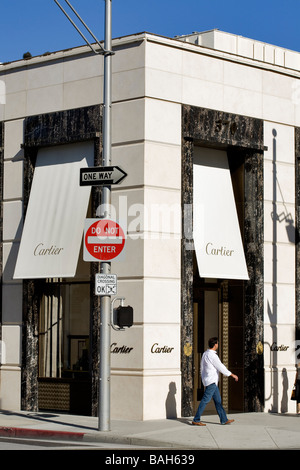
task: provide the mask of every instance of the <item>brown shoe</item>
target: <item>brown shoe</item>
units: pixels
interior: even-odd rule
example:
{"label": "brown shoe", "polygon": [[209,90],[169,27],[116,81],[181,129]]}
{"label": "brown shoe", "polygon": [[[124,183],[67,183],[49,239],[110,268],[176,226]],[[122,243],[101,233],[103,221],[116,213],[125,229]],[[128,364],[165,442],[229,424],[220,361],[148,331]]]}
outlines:
{"label": "brown shoe", "polygon": [[230,419],[232,420],[226,420],[228,421],[224,423],[225,425],[230,424],[235,421],[233,420],[235,419]]}
{"label": "brown shoe", "polygon": [[199,421],[199,422],[192,421],[192,425],[201,426],[205,426],[207,425],[203,423]]}

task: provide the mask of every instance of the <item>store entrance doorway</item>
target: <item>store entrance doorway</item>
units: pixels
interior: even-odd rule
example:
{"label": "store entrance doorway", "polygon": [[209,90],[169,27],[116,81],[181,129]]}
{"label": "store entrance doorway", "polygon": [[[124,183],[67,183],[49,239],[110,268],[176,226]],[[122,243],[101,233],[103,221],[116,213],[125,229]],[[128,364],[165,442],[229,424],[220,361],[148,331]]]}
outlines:
{"label": "store entrance doorway", "polygon": [[[219,337],[219,292],[218,285],[216,284],[204,289],[199,289],[197,297],[194,297],[194,367],[195,371],[194,376],[194,405],[196,410],[202,397],[204,391],[204,387],[201,380],[201,372],[200,367],[202,355],[208,346],[208,339],[215,336]],[[214,405],[211,401],[206,408],[206,412],[214,409]]]}
{"label": "store entrance doorway", "polygon": [[[208,339],[215,336],[219,337],[219,345],[218,354],[221,360],[232,373],[238,375],[239,379],[238,384],[220,374],[219,386],[224,408],[229,412],[244,412],[244,352],[244,323],[243,318],[244,308],[243,281],[205,280],[200,278],[197,272],[194,278],[194,329],[193,333],[194,341],[194,377],[193,398],[194,410],[195,412],[203,395],[204,389],[201,379],[200,363],[202,355],[208,347]],[[213,400],[206,408],[206,413],[215,412]]]}

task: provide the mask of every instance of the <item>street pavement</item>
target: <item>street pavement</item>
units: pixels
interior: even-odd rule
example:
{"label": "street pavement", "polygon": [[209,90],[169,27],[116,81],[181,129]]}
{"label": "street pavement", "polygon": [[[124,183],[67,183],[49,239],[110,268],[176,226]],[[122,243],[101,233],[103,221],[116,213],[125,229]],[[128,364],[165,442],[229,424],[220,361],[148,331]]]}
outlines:
{"label": "street pavement", "polygon": [[138,448],[149,447],[157,449],[186,450],[194,451],[199,450],[300,450],[300,415],[294,414],[259,413],[243,413],[229,414],[229,418],[235,421],[229,425],[221,425],[216,414],[204,415],[201,420],[207,425],[202,427],[192,425],[192,417],[188,418],[166,419],[143,421],[111,420],[109,431],[98,430],[98,418],[66,414],[0,410],[0,437],[67,440],[67,441],[108,443],[118,445],[130,445]]}

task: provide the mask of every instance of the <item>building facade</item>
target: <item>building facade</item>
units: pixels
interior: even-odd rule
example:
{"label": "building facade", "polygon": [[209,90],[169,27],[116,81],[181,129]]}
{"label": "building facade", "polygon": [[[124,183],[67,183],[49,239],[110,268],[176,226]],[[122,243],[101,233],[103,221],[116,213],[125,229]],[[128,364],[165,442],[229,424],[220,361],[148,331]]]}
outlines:
{"label": "building facade", "polygon": [[[199,364],[209,336],[219,336],[221,360],[240,378],[237,384],[222,378],[220,385],[223,401],[229,411],[257,411],[296,412],[290,397],[295,375],[296,349],[300,341],[299,210],[300,104],[300,53],[214,30],[171,39],[143,33],[114,40],[112,96],[112,164],[122,167],[128,176],[112,188],[112,217],[123,227],[126,237],[125,249],[112,263],[112,272],[118,276],[117,295],[134,308],[134,325],[122,331],[111,330],[111,416],[117,418],[142,420],[193,415],[202,393]],[[79,168],[102,165],[103,57],[91,53],[88,47],[81,47],[0,65],[0,107],[2,308],[0,319],[1,362],[0,367],[0,408],[12,410],[52,410],[97,415],[98,407],[100,296],[95,295],[95,274],[101,271],[99,263],[83,261],[83,231],[85,218],[98,218],[101,205],[101,188],[79,186]]]}

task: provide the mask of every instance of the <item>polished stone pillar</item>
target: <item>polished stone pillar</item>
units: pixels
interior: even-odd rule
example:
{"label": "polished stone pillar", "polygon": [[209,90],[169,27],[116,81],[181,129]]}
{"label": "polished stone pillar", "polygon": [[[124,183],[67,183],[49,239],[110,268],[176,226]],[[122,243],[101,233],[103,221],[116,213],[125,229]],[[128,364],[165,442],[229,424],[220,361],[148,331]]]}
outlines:
{"label": "polished stone pillar", "polygon": [[2,287],[3,265],[3,194],[4,172],[4,122],[1,121],[0,124],[0,268],[1,272],[0,295],[0,342],[2,339]]}
{"label": "polished stone pillar", "polygon": [[245,216],[244,239],[245,253],[249,276],[249,281],[245,283],[245,303],[244,326],[244,367],[245,371],[244,394],[244,412],[263,411],[264,405],[264,358],[263,351],[261,347],[264,343],[264,226],[263,184],[263,154],[259,152],[246,151],[245,156]]}

